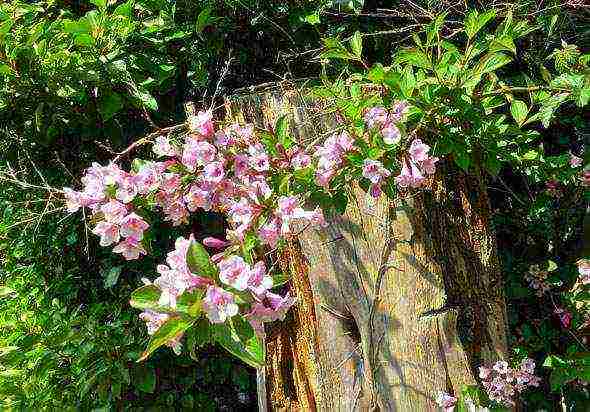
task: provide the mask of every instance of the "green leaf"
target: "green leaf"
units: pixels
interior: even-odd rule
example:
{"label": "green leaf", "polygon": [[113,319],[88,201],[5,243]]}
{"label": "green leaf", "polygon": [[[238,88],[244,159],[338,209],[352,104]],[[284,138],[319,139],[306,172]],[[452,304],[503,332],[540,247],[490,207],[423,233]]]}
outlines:
{"label": "green leaf", "polygon": [[469,155],[464,148],[461,150],[455,151],[454,154],[454,160],[457,165],[466,172],[468,171],[471,161],[471,159]]}
{"label": "green leaf", "polygon": [[133,385],[138,389],[143,392],[148,393],[153,393],[155,389],[156,385],[156,375],[153,366],[149,365],[140,364],[135,366],[132,370]]}
{"label": "green leaf", "polygon": [[512,61],[511,57],[501,52],[493,52],[485,55],[480,63],[479,63],[474,70],[475,72],[480,74],[484,74],[492,72],[505,65]]}
{"label": "green leaf", "polygon": [[265,354],[263,342],[254,332],[251,326],[243,319],[239,317],[235,317],[222,324],[217,324],[213,325],[215,340],[230,353],[249,365],[255,368],[260,368],[264,366]]}
{"label": "green leaf", "polygon": [[100,9],[104,9],[105,8],[107,4],[107,0],[89,0],[90,3],[95,5],[96,6]]}
{"label": "green leaf", "polygon": [[104,121],[110,120],[118,111],[122,109],[123,105],[123,100],[119,94],[115,92],[110,92],[102,97],[98,104],[98,110],[102,117]]}
{"label": "green leaf", "polygon": [[213,329],[211,324],[206,318],[201,318],[187,331],[186,336],[186,345],[192,359],[197,360],[196,350],[214,342]]}
{"label": "green leaf", "polygon": [[284,285],[285,284],[290,280],[290,276],[287,274],[283,273],[279,273],[272,276],[273,284],[273,288]]}
{"label": "green leaf", "polygon": [[16,291],[6,286],[0,286],[0,298],[4,298],[17,293],[16,292]]}
{"label": "green leaf", "polygon": [[420,50],[416,49],[402,49],[395,55],[394,60],[397,63],[408,63],[414,66],[428,69],[432,68],[432,64],[429,58],[425,53]]}
{"label": "green leaf", "polygon": [[527,105],[522,100],[514,99],[511,104],[510,111],[513,117],[519,126],[522,126],[526,119],[528,114],[528,109]]}
{"label": "green leaf", "polygon": [[493,39],[490,45],[489,52],[501,51],[509,51],[516,55],[516,47],[513,40],[511,36],[501,36]]}
{"label": "green leaf", "polygon": [[186,258],[188,266],[192,273],[201,276],[213,278],[218,274],[217,268],[211,260],[209,255],[204,247],[198,242],[192,240],[187,252]]}
{"label": "green leaf", "polygon": [[472,39],[490,20],[494,18],[496,14],[496,10],[491,10],[484,13],[480,14],[475,10],[472,10],[467,16],[464,24],[465,32],[469,39]]}
{"label": "green leaf", "polygon": [[156,286],[152,284],[149,285],[145,285],[133,291],[130,298],[130,305],[135,308],[140,310],[149,309],[154,309],[158,307],[158,302],[161,294],[161,290]]}
{"label": "green leaf", "polygon": [[362,36],[360,32],[356,31],[352,37],[350,41],[351,49],[354,55],[360,60],[362,56]]}
{"label": "green leaf", "polygon": [[76,35],[75,34],[74,41],[77,46],[87,47],[90,47],[94,45],[94,38],[90,35],[85,33],[81,33]]}
{"label": "green leaf", "polygon": [[104,284],[105,288],[110,288],[114,286],[117,282],[120,275],[123,267],[121,266],[116,266],[111,268],[107,271],[104,271],[102,274],[104,278]]}
{"label": "green leaf", "polygon": [[182,335],[195,321],[179,317],[171,317],[154,333],[148,343],[146,350],[141,355],[137,361],[140,362],[145,360],[157,349],[168,342]]}
{"label": "green leaf", "polygon": [[113,12],[113,15],[125,16],[125,17],[129,18],[133,17],[133,12],[134,0],[128,0],[128,1],[117,6]]}
{"label": "green leaf", "polygon": [[213,19],[211,14],[213,10],[212,7],[205,7],[199,14],[197,18],[196,26],[196,30],[199,34],[200,33],[208,26],[213,22]]}
{"label": "green leaf", "polygon": [[275,127],[275,131],[278,142],[286,149],[288,149],[293,145],[293,141],[289,135],[289,115],[284,115],[279,117],[276,123]]}
{"label": "green leaf", "polygon": [[155,112],[158,108],[158,104],[155,98],[148,92],[144,88],[140,87],[135,87],[131,87],[131,95],[143,106]]}

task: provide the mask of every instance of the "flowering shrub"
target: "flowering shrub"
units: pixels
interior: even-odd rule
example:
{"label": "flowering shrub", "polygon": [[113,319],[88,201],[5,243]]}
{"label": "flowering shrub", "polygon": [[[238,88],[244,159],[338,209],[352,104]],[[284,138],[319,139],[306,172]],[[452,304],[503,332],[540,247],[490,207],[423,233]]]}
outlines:
{"label": "flowering shrub", "polygon": [[[268,271],[259,251],[278,248],[307,224],[326,225],[322,208],[305,209],[304,205],[319,203],[325,208],[342,212],[347,204],[342,188],[355,181],[374,197],[428,189],[440,160],[451,161],[466,172],[497,174],[502,166],[510,163],[517,171],[526,162],[543,157],[534,143],[539,133],[524,126],[538,122],[547,127],[559,106],[568,102],[583,107],[590,100],[589,86],[582,73],[587,70],[588,56],[579,56],[570,71],[538,87],[509,87],[499,82],[495,72],[512,61],[514,40],[533,30],[508,16],[492,35],[476,37],[492,15],[471,13],[463,27],[468,39],[464,50],[438,36],[444,17],[435,20],[426,30],[426,39],[416,36],[416,47],[398,51],[390,68],[378,65],[317,91],[335,99],[345,130],[336,132],[315,148],[301,147],[289,136],[286,117],[279,118],[273,130],[258,130],[252,125],[216,125],[211,112],[203,111],[187,120],[188,132],[182,138],[160,135],[153,143],[153,152],[160,160],[134,160],[131,172],[124,171],[113,162],[106,166],[94,165],[85,174],[81,191],[64,188],[69,212],[87,208],[102,246],[111,246],[127,260],[138,259],[151,249],[146,236],[150,213],[158,211],[175,226],[187,224],[190,214],[202,210],[223,213],[229,225],[224,239],[208,238],[198,243],[192,235],[178,238],[165,263],[157,266],[158,277],[132,293],[131,304],[141,310],[151,338],[142,360],[163,344],[180,351],[182,335],[193,328],[211,328],[216,341],[255,368],[264,364],[264,350],[260,338],[264,333],[263,323],[281,319],[296,300],[288,293],[277,291],[279,274]],[[490,369],[482,366],[480,377],[490,400],[506,405],[514,405],[514,396],[540,381],[533,373],[535,363],[527,359],[517,371],[501,360]],[[543,173],[559,175],[548,189],[558,197],[560,184],[587,185],[587,171],[577,156],[568,155],[564,161],[543,164]],[[339,42],[329,55],[362,62],[361,36],[353,36],[349,49]],[[541,296],[552,287],[545,281],[549,272],[531,266],[529,281]],[[443,393],[438,403],[451,411],[458,397]],[[588,277],[588,261],[580,261],[580,272],[584,285]],[[565,310],[555,312],[564,326],[572,322]],[[361,93],[367,81],[380,93]],[[204,315],[209,323],[197,322]],[[217,252],[211,257],[205,247]]]}

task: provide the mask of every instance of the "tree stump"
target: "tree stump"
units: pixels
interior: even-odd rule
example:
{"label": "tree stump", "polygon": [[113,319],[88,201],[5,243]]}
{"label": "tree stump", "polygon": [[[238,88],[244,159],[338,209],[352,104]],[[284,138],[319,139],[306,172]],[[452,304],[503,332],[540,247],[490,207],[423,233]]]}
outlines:
{"label": "tree stump", "polygon": [[[433,411],[438,409],[435,399],[439,391],[458,394],[463,386],[477,383],[477,365],[507,356],[506,315],[503,286],[494,233],[490,225],[490,206],[481,177],[465,174],[450,164],[442,162],[429,189],[401,194],[393,201],[384,196],[376,200],[357,187],[349,187],[349,202],[344,215],[329,218],[327,229],[306,229],[279,257],[282,269],[292,274],[291,287],[298,300],[283,323],[267,331],[267,349],[265,375],[268,410],[285,411],[366,411]],[[304,146],[327,135],[336,122],[324,103],[304,91],[280,84],[271,90],[228,98],[225,106],[229,117],[268,128],[280,115],[293,114],[293,133]]]}

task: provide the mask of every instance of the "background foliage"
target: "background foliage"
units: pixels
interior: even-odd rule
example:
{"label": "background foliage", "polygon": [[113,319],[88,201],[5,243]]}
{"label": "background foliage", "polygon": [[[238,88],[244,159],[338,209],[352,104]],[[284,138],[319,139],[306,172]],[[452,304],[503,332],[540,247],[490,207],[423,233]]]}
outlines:
{"label": "background foliage", "polygon": [[[179,0],[91,1],[49,0],[0,3],[0,168],[36,185],[71,186],[92,161],[104,161],[144,134],[184,120],[184,101],[193,100],[205,106],[221,95],[264,82],[338,76],[342,70],[360,70],[359,62],[347,61],[326,66],[318,54],[337,39],[348,40],[357,30],[363,33],[365,61],[391,64],[395,48],[412,43],[411,35],[430,23],[439,11],[450,12],[444,34],[452,38],[466,8],[496,8],[499,21],[510,11],[539,28],[517,40],[515,61],[501,73],[504,82],[544,81],[540,65],[545,63],[552,72],[566,72],[574,62],[571,47],[562,47],[562,41],[588,52],[590,12],[577,1],[499,3],[458,2],[336,1]],[[162,259],[161,253],[176,233],[163,224],[158,230],[162,238],[150,258],[124,268],[120,259],[100,250],[93,236],[86,241],[85,227],[77,217],[65,217],[55,202],[39,201],[47,192],[31,187],[24,189],[5,179],[0,182],[0,388],[0,405],[21,408],[117,408],[153,405],[204,410],[254,408],[255,396],[252,372],[209,345],[196,341],[192,358],[159,351],[145,364],[134,363],[147,338],[127,300],[144,272]],[[528,395],[529,407],[552,409],[565,397],[573,411],[589,394],[580,381],[590,381],[588,357],[579,358],[589,342],[577,342],[554,315],[554,305],[574,312],[573,327],[577,328],[589,318],[584,298],[569,290],[576,276],[575,260],[583,248],[582,223],[588,199],[561,186],[558,197],[546,190],[545,183],[550,178],[524,161],[522,170],[503,169],[489,184],[507,279],[513,346],[518,356],[532,356],[545,367],[548,386]],[[547,160],[563,164],[568,160],[549,157],[569,150],[580,155],[584,143],[588,145],[588,115],[571,104],[559,110],[556,123],[547,129],[539,128],[540,136],[535,142]],[[545,264],[549,257],[558,264],[550,280],[556,285],[553,294],[539,298],[524,279],[531,263]],[[201,215],[193,223],[195,231],[216,232],[215,218]]]}

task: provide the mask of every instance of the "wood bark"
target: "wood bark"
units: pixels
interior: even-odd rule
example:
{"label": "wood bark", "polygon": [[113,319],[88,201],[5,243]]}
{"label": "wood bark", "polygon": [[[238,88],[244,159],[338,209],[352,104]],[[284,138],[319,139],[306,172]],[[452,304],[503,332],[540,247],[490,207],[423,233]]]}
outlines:
{"label": "wood bark", "polygon": [[[393,200],[384,197],[374,199],[357,187],[348,188],[350,200],[344,215],[330,218],[327,229],[306,229],[279,257],[282,269],[292,274],[291,288],[298,301],[284,322],[267,331],[267,354],[265,374],[268,409],[278,411],[366,411],[437,411],[435,398],[439,391],[458,394],[463,386],[477,383],[477,368],[481,363],[506,357],[506,314],[503,287],[494,234],[490,224],[490,206],[481,177],[464,174],[448,163],[441,162],[429,190],[411,191]],[[304,91],[280,85],[270,90],[231,98],[226,101],[228,116],[269,128],[283,114],[293,114],[295,135],[302,145],[320,142],[335,125],[334,118],[323,102]]]}

